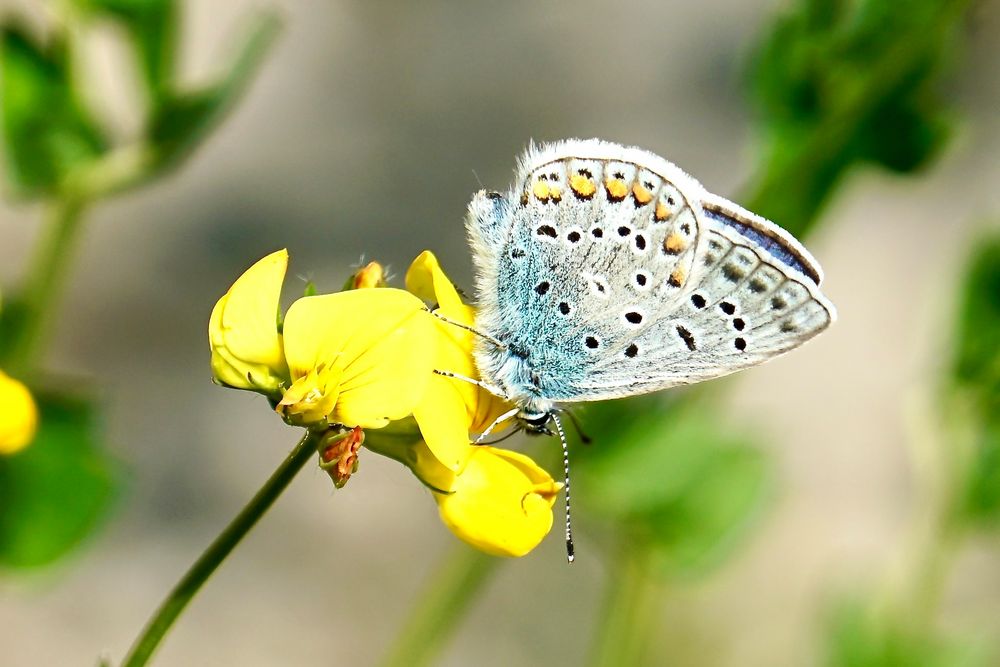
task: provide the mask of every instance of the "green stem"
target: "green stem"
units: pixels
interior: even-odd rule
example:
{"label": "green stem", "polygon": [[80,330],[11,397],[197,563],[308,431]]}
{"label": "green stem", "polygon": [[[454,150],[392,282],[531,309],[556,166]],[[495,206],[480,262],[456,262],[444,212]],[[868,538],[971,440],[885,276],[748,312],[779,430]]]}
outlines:
{"label": "green stem", "polygon": [[162,603],[133,644],[123,662],[121,667],[139,667],[146,664],[177,618],[202,586],[273,503],[307,461],[316,454],[320,433],[308,432],[250,501],[193,564]]}
{"label": "green stem", "polygon": [[28,275],[16,306],[19,310],[16,329],[12,330],[12,339],[8,354],[7,364],[13,373],[23,376],[33,372],[37,361],[37,354],[48,331],[53,310],[51,304],[58,299],[66,279],[71,255],[80,235],[81,222],[86,203],[83,199],[68,198],[56,201],[49,212],[43,232],[28,270]]}
{"label": "green stem", "polygon": [[590,654],[591,667],[644,664],[644,652],[650,637],[659,620],[657,605],[661,598],[662,586],[653,577],[649,570],[648,555],[642,546],[624,547],[616,567],[610,570],[612,574],[607,583],[607,593],[602,607],[603,613]]}
{"label": "green stem", "polygon": [[476,598],[503,559],[484,554],[464,545],[459,545],[444,559],[430,578],[407,623],[399,634],[381,664],[385,667],[417,667],[429,664],[450,637],[470,605]]}

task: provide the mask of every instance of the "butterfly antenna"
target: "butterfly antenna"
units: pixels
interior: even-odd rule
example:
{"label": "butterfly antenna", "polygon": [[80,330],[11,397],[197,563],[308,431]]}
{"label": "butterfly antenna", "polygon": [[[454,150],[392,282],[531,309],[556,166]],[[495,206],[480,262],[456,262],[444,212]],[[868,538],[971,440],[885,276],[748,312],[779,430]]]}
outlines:
{"label": "butterfly antenna", "polygon": [[562,410],[568,416],[575,429],[580,437],[582,444],[588,445],[592,443],[592,439],[583,429],[576,415],[572,411],[566,410]]}
{"label": "butterfly antenna", "polygon": [[470,332],[491,343],[501,350],[506,350],[508,346],[494,337],[480,331],[472,327],[450,319],[433,310],[429,310],[430,314],[443,322],[452,325]]}
{"label": "butterfly antenna", "polygon": [[565,503],[565,514],[566,518],[565,529],[567,560],[571,564],[575,559],[574,545],[572,535],[570,503],[570,477],[568,445],[564,430],[560,420],[557,414],[552,413],[551,417],[556,427],[561,444],[563,453],[564,479]]}

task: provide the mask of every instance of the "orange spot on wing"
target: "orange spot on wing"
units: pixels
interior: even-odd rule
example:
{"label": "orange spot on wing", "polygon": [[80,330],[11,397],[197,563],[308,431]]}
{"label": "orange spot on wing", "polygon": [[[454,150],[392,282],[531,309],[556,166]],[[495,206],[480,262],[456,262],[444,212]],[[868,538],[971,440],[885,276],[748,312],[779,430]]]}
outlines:
{"label": "orange spot on wing", "polygon": [[652,200],[653,196],[652,192],[644,187],[640,182],[633,183],[632,192],[636,202],[640,205],[644,205],[648,203]]}
{"label": "orange spot on wing", "polygon": [[562,189],[553,185],[549,185],[549,197],[553,202],[557,202],[561,200],[562,196]]}
{"label": "orange spot on wing", "polygon": [[533,195],[539,200],[543,202],[548,201],[550,194],[550,188],[548,184],[539,180],[534,183],[532,189]]}
{"label": "orange spot on wing", "polygon": [[607,191],[608,198],[614,201],[620,201],[624,199],[628,192],[628,187],[624,180],[613,178],[608,178],[605,182],[605,187]]}
{"label": "orange spot on wing", "polygon": [[682,287],[686,278],[686,272],[683,267],[677,267],[671,274],[668,280],[669,284],[674,287]]}
{"label": "orange spot on wing", "polygon": [[576,195],[582,198],[591,198],[596,191],[596,186],[593,180],[581,174],[574,174],[570,179],[570,186]]}
{"label": "orange spot on wing", "polygon": [[661,201],[657,203],[655,210],[655,219],[658,221],[664,221],[670,217],[671,213],[668,207]]}
{"label": "orange spot on wing", "polygon": [[664,248],[667,253],[676,255],[683,251],[686,246],[686,242],[680,235],[675,232],[671,232],[664,240]]}

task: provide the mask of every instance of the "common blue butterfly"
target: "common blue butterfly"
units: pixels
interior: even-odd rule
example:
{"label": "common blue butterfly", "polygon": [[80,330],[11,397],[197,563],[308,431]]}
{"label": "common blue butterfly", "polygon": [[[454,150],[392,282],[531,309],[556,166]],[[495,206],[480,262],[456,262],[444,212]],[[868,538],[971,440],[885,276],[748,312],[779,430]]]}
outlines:
{"label": "common blue butterfly", "polygon": [[[566,447],[557,404],[620,398],[719,377],[768,360],[804,343],[834,322],[835,309],[819,290],[823,270],[810,254],[793,236],[774,224],[711,192],[675,165],[647,151],[594,139],[530,146],[520,160],[514,185],[505,193],[480,190],[470,203],[467,224],[477,271],[478,311],[474,329],[481,335],[474,354],[483,386],[518,406],[503,418],[516,418],[528,431],[546,432],[552,422]],[[572,546],[567,515],[567,543],[572,561]]]}

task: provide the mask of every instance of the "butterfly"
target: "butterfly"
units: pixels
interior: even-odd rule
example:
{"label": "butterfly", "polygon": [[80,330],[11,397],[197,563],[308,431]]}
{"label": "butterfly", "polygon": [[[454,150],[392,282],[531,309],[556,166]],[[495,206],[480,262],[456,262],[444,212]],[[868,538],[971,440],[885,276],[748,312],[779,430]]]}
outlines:
{"label": "butterfly", "polygon": [[[836,318],[835,308],[819,289],[824,275],[817,261],[795,238],[777,225],[707,190],[677,166],[645,150],[594,139],[530,146],[519,161],[514,183],[507,192],[479,191],[468,206],[467,227],[477,273],[478,308],[474,328],[479,335],[474,355],[483,386],[517,406],[500,419],[516,419],[530,432],[548,432],[552,423],[563,443],[568,503],[568,456],[558,405],[631,396],[716,378],[766,361],[797,347],[827,328]],[[567,511],[567,547],[572,561],[572,545]]]}

